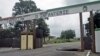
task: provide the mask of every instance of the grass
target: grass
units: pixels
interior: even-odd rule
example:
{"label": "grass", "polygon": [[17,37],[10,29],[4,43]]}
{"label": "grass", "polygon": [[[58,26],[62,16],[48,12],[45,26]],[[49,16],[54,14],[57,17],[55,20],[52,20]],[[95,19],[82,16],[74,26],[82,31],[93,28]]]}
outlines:
{"label": "grass", "polygon": [[96,28],[95,31],[100,31],[100,28]]}
{"label": "grass", "polygon": [[53,38],[55,39],[46,40],[46,44],[50,44],[61,43],[72,42],[76,42],[81,40],[78,39],[70,39],[70,41],[65,39],[61,39]]}

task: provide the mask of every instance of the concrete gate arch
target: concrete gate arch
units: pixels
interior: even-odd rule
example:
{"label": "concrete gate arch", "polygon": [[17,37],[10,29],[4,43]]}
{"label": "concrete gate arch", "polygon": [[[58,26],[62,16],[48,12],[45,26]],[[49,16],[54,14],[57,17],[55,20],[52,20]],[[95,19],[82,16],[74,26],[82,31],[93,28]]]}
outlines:
{"label": "concrete gate arch", "polygon": [[[95,52],[95,39],[94,30],[93,15],[93,11],[95,11],[100,10],[100,6],[99,8],[100,4],[100,1],[93,1],[95,2],[91,2],[79,4],[67,6],[53,9],[46,10],[42,11],[29,13],[21,15],[15,16],[16,17],[11,17],[0,19],[0,24],[13,23],[19,21],[25,21],[30,20],[34,20],[34,23],[36,18],[37,19],[42,18],[52,17],[54,16],[65,15],[70,14],[79,13],[80,17],[80,24],[81,38],[81,50],[84,50],[84,46],[83,39],[84,35],[83,28],[82,23],[83,25],[82,18],[82,12],[90,12],[90,17],[91,15],[90,20],[91,24],[92,36],[93,42],[92,47],[92,51]],[[33,26],[34,36],[34,40],[35,42],[35,22],[34,24]]]}

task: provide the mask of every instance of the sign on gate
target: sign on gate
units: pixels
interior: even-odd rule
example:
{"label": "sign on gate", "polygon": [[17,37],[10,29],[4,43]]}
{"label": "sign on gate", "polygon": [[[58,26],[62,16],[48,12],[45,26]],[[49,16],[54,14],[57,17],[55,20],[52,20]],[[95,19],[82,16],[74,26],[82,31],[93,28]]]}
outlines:
{"label": "sign on gate", "polygon": [[100,4],[100,1],[99,0],[97,1],[91,2],[79,4],[68,6],[58,8],[46,10],[44,11],[34,12],[21,15],[19,15],[13,18],[14,19],[10,19],[2,20],[4,19],[0,20],[0,24],[9,23],[11,22],[22,21],[35,19],[44,18],[56,16],[70,14],[82,12],[92,11],[95,10],[93,11],[100,10],[100,6],[99,8]]}

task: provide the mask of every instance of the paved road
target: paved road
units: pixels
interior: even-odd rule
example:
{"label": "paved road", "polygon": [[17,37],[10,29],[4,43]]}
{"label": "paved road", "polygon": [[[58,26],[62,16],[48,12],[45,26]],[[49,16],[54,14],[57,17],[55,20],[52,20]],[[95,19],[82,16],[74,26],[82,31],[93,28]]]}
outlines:
{"label": "paved road", "polygon": [[79,42],[75,42],[73,43],[66,43],[58,44],[54,44],[44,45],[44,47],[42,48],[37,49],[33,50],[18,50],[6,52],[0,52],[0,56],[86,56],[86,52],[72,51],[59,51],[55,49],[64,48],[66,47],[71,48],[69,47],[74,48],[72,47],[77,48],[75,47],[79,48],[80,43]]}
{"label": "paved road", "polygon": [[100,56],[100,53],[91,53],[90,56]]}

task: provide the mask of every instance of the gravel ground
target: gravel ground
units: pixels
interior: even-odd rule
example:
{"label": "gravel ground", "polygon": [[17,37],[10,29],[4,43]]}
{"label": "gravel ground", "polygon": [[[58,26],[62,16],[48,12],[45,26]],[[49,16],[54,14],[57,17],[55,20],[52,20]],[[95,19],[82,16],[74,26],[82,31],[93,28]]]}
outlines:
{"label": "gravel ground", "polygon": [[44,45],[44,47],[42,48],[40,48],[32,50],[19,50],[6,52],[0,52],[0,56],[86,56],[87,52],[71,51],[59,51],[56,49],[68,47],[69,48],[74,48],[72,47],[77,48],[75,47],[79,48],[80,44],[80,42],[75,42],[73,43],[68,43],[54,44]]}

